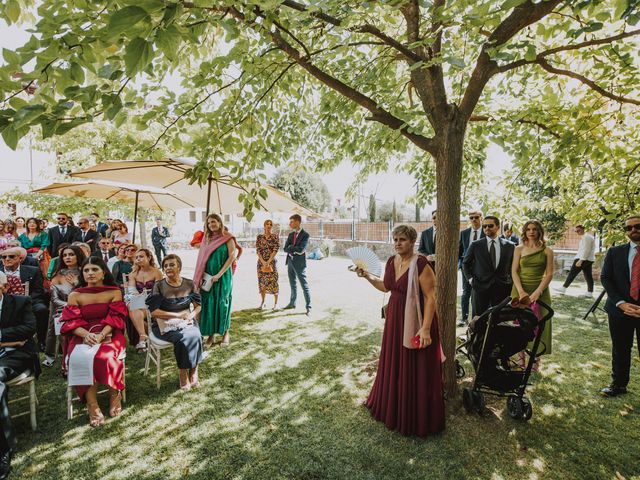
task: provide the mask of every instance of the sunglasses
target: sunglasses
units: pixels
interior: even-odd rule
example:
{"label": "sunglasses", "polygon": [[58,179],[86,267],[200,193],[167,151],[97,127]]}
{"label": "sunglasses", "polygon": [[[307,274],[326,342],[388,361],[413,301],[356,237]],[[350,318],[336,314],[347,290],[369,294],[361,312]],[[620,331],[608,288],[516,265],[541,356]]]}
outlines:
{"label": "sunglasses", "polygon": [[640,223],[637,224],[624,226],[624,231],[629,232],[633,230],[640,231]]}
{"label": "sunglasses", "polygon": [[471,220],[479,219],[482,218],[478,215],[473,215],[475,216],[469,216],[470,221]]}
{"label": "sunglasses", "polygon": [[486,224],[482,225],[482,228],[484,229],[495,228],[496,226],[497,225],[489,224]]}
{"label": "sunglasses", "polygon": [[14,259],[18,257],[18,255],[12,254],[6,254],[8,255],[4,255],[0,256],[0,258],[4,260],[5,259]]}

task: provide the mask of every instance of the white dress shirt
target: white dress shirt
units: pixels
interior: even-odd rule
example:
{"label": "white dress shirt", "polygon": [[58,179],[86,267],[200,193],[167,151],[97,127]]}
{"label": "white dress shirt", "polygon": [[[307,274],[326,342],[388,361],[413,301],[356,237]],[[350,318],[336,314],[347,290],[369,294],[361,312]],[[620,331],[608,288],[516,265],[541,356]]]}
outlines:
{"label": "white dress shirt", "polygon": [[575,259],[586,261],[595,262],[595,251],[596,247],[595,242],[595,238],[591,235],[585,233],[582,237],[580,241],[577,253]]}
{"label": "white dress shirt", "polygon": [[500,260],[500,253],[501,251],[499,239],[497,236],[494,240],[488,236],[486,236],[487,244],[487,248],[490,254],[491,242],[495,240],[496,261],[496,268],[499,264]]}
{"label": "white dress shirt", "polygon": [[472,226],[471,229],[469,233],[469,244],[473,242],[474,240],[474,232],[477,232],[476,239],[477,240],[481,239],[482,230],[480,227],[478,230],[474,230]]}

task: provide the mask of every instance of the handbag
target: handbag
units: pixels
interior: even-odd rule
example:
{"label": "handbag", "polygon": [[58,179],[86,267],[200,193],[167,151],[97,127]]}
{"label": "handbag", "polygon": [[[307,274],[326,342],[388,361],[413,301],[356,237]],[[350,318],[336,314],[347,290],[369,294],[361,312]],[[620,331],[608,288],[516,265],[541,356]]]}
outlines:
{"label": "handbag", "polygon": [[270,265],[263,265],[262,267],[261,265],[260,272],[263,273],[273,273],[273,267]]}
{"label": "handbag", "polygon": [[202,277],[201,285],[201,289],[206,292],[210,291],[214,282],[214,276],[209,274],[205,272]]}

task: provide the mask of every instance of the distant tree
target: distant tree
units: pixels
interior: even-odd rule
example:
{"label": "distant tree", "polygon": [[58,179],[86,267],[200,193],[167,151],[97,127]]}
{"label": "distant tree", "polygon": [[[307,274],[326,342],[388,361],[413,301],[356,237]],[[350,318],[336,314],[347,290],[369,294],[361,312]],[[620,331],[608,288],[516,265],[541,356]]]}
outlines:
{"label": "distant tree", "polygon": [[272,179],[271,184],[275,187],[287,193],[297,202],[309,209],[315,212],[324,212],[330,207],[331,201],[331,196],[326,185],[319,176],[303,170],[297,171],[293,171],[288,168],[283,168],[278,170]]}
{"label": "distant tree", "polygon": [[369,214],[369,221],[371,222],[375,222],[376,218],[376,202],[375,195],[371,194],[369,198],[369,204],[368,208]]}

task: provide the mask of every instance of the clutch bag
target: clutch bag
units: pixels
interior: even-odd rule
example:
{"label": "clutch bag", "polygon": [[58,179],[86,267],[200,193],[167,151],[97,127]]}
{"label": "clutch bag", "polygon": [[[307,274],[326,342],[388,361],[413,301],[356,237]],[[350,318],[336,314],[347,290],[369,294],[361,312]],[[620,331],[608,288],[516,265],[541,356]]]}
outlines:
{"label": "clutch bag", "polygon": [[261,267],[260,271],[263,273],[273,273],[273,267],[270,265],[265,265]]}
{"label": "clutch bag", "polygon": [[201,289],[204,291],[209,292],[211,289],[214,282],[213,279],[213,275],[211,275],[205,272],[202,277],[201,285]]}

